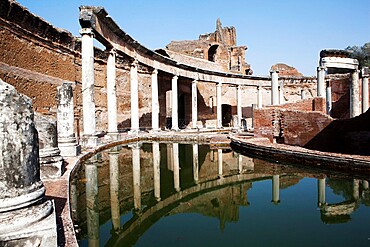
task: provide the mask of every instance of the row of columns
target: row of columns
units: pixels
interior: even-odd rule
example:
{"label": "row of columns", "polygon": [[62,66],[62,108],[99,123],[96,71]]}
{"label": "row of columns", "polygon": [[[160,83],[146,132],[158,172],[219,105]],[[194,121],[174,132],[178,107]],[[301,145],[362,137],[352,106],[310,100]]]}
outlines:
{"label": "row of columns", "polygon": [[[352,118],[357,116],[367,111],[369,107],[369,90],[368,81],[369,75],[367,66],[361,70],[362,95],[361,108],[360,107],[360,92],[359,75],[359,71],[356,69],[351,72],[350,85],[350,117]],[[332,107],[331,88],[330,83],[325,81],[325,77],[327,68],[321,66],[317,68],[317,96],[326,98],[326,112],[330,115]]]}

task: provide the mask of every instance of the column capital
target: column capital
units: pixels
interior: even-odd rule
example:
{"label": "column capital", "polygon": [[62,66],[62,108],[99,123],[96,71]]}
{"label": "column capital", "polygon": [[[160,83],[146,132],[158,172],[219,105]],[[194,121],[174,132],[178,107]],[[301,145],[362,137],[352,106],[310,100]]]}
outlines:
{"label": "column capital", "polygon": [[223,86],[222,85],[222,82],[216,82],[216,86],[219,87]]}
{"label": "column capital", "polygon": [[322,70],[327,71],[327,67],[323,66],[318,66],[317,68],[317,72],[318,71]]}
{"label": "column capital", "polygon": [[361,77],[369,77],[369,68],[367,67],[363,67],[361,70]]}
{"label": "column capital", "polygon": [[152,72],[152,75],[157,75],[158,73],[158,69],[154,68]]}
{"label": "column capital", "polygon": [[135,67],[133,68],[138,67],[138,60],[135,59],[131,64],[130,66],[132,67],[130,68]]}
{"label": "column capital", "polygon": [[178,80],[178,75],[173,75],[172,79],[174,80]]}
{"label": "column capital", "polygon": [[270,70],[270,72],[269,70],[270,74],[275,73],[279,73],[279,70]]}
{"label": "column capital", "polygon": [[107,51],[108,54],[111,55],[116,55],[117,53],[117,49],[115,48],[108,48]]}
{"label": "column capital", "polygon": [[192,83],[196,83],[194,84],[198,83],[198,80],[194,79],[193,81],[192,79]]}
{"label": "column capital", "polygon": [[92,28],[81,28],[79,32],[81,36],[86,35],[92,36],[93,37],[95,36],[93,31]]}

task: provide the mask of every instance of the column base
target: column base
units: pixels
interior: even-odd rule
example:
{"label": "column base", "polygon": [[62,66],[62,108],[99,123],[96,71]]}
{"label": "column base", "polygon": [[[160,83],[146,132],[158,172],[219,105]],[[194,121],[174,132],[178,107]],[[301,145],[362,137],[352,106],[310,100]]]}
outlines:
{"label": "column base", "polygon": [[30,207],[28,207],[12,211],[3,213],[0,216],[0,246],[57,246],[57,229],[54,202],[49,200]]}
{"label": "column base", "polygon": [[61,176],[62,176],[63,172],[64,172],[63,159],[61,155],[59,154],[61,153],[58,147],[54,147],[56,148],[44,149],[40,149],[39,153],[40,155],[40,171],[41,179],[57,178]]}
{"label": "column base", "polygon": [[83,135],[82,138],[82,146],[88,148],[94,148],[98,146],[98,136],[94,135]]}

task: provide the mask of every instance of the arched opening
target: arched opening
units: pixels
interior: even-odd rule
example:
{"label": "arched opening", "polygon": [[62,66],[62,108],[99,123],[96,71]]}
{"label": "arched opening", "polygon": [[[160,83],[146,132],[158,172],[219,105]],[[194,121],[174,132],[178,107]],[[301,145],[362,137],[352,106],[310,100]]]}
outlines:
{"label": "arched opening", "polygon": [[209,48],[208,53],[208,60],[212,62],[215,62],[216,61],[216,57],[217,49],[219,46],[220,45],[213,45]]}

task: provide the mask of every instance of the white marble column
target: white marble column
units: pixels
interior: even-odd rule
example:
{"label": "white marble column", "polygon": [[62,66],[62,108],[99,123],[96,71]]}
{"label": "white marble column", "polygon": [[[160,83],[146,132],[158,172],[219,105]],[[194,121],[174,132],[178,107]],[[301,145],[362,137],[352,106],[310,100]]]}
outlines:
{"label": "white marble column", "polygon": [[279,92],[278,88],[279,84],[278,79],[278,71],[274,70],[272,70],[270,71],[271,77],[271,104],[274,105],[278,105],[279,103]]}
{"label": "white marble column", "polygon": [[120,228],[120,210],[119,189],[119,152],[115,149],[117,148],[113,148],[108,154],[109,156],[109,160],[110,182],[110,194],[111,214],[113,230],[114,232],[118,232]]}
{"label": "white marble column", "polygon": [[177,131],[179,130],[178,121],[178,76],[174,75],[172,79],[172,108],[171,113],[172,111],[172,130]]}
{"label": "white marble column", "polygon": [[98,173],[97,162],[93,156],[89,161],[85,162],[85,167],[86,189],[86,216],[88,235],[88,246],[99,246],[99,219],[98,196]]}
{"label": "white marble column", "polygon": [[361,72],[362,80],[362,113],[364,113],[368,110],[369,106],[369,71],[368,73],[369,68],[365,67],[363,67]]}
{"label": "white marble column", "polygon": [[151,76],[152,81],[151,85],[152,93],[152,130],[154,131],[158,131],[160,130],[159,125],[159,105],[158,86],[158,70],[156,69],[154,69],[152,73],[152,78]]}
{"label": "white marble column", "polygon": [[242,120],[242,102],[241,91],[241,87],[239,84],[237,87],[237,108],[238,124],[238,128],[241,128],[242,126],[241,122]]}
{"label": "white marble column", "polygon": [[273,175],[272,180],[272,202],[275,204],[279,204],[280,202],[279,189],[280,191],[280,179],[279,175]]}
{"label": "white marble column", "polygon": [[307,98],[306,93],[306,92],[303,88],[301,91],[301,99],[303,100]]}
{"label": "white marble column", "polygon": [[131,127],[130,134],[132,134],[137,135],[139,131],[139,107],[138,86],[138,61],[136,60],[131,64],[130,73],[130,83],[131,103]]}
{"label": "white marble column", "polygon": [[158,142],[153,142],[152,146],[153,148],[153,161],[154,179],[154,195],[157,202],[158,200],[158,203],[161,199],[160,194],[160,147]]}
{"label": "white marble column", "polygon": [[173,165],[174,183],[174,187],[177,192],[178,192],[181,190],[180,185],[180,174],[179,157],[179,145],[178,143],[174,143],[172,144],[173,158]]}
{"label": "white marble column", "polygon": [[223,156],[222,149],[217,149],[218,159],[218,177],[221,178],[223,177]]}
{"label": "white marble column", "polygon": [[194,144],[192,145],[193,151],[193,177],[195,184],[198,184],[199,180],[199,163],[198,148],[198,144]]}
{"label": "white marble column", "polygon": [[138,144],[134,144],[132,148],[132,156],[133,176],[133,182],[134,202],[134,208],[135,210],[140,212],[141,210],[141,188],[140,169],[140,148]]}
{"label": "white marble column", "polygon": [[320,179],[316,180],[318,181],[318,205],[319,207],[323,206],[326,202],[326,185],[325,178]]}
{"label": "white marble column", "polygon": [[317,96],[320,97],[325,97],[325,79],[326,69],[323,67],[321,66],[317,68]]}
{"label": "white marble column", "polygon": [[116,53],[114,49],[111,49],[109,52],[107,62],[107,93],[108,127],[108,133],[113,139],[117,139],[118,137],[117,122],[117,107],[116,84]]}
{"label": "white marble column", "polygon": [[259,85],[257,87],[257,108],[260,109],[261,109],[263,104],[262,101],[263,103],[262,92],[262,87],[263,86]]}
{"label": "white marble column", "polygon": [[197,92],[197,80],[193,80],[192,83],[192,128],[195,129],[197,128],[197,126],[198,116],[197,118],[198,113]]}
{"label": "white marble column", "polygon": [[331,115],[332,105],[331,88],[330,84],[328,81],[326,88],[326,112],[329,116]]}
{"label": "white marble column", "polygon": [[350,92],[350,118],[356,117],[356,116],[360,115],[360,108],[359,103],[360,105],[359,96],[359,73],[357,69],[353,71],[351,75]]}
{"label": "white marble column", "polygon": [[218,82],[216,86],[217,110],[217,128],[222,128],[222,83]]}
{"label": "white marble column", "polygon": [[58,145],[60,152],[61,156],[76,156],[80,154],[81,148],[77,143],[74,131],[74,105],[72,83],[64,82],[61,86],[57,87],[57,125]]}
{"label": "white marble column", "polygon": [[281,80],[279,84],[278,91],[279,89],[279,104],[283,104],[285,103],[284,98],[284,82]]}
{"label": "white marble column", "polygon": [[93,147],[97,146],[98,138],[97,140],[96,131],[95,104],[94,91],[94,48],[93,43],[94,35],[92,29],[88,28],[84,28],[80,30],[81,37],[82,69],[82,88],[83,120],[83,145],[87,147]]}

